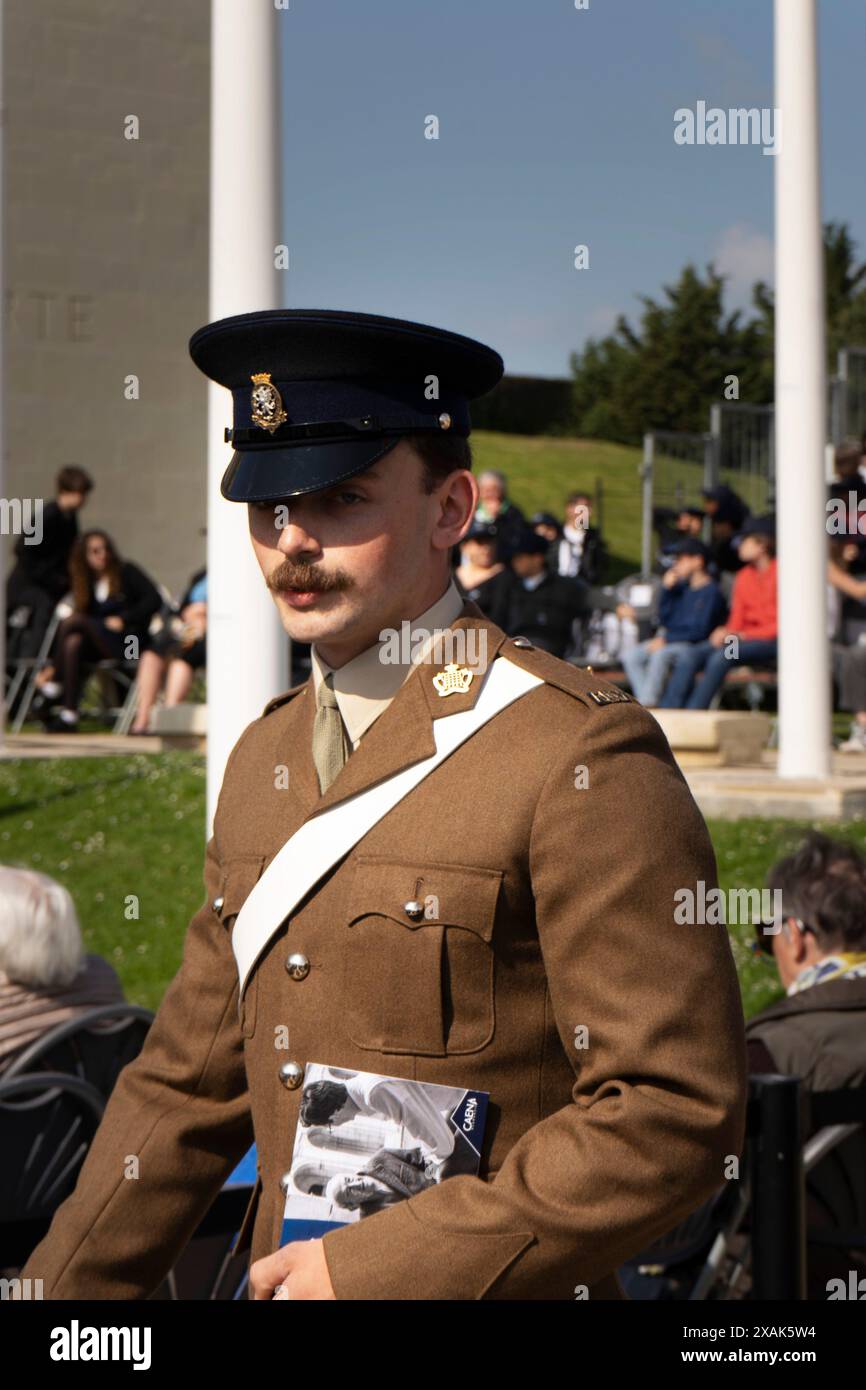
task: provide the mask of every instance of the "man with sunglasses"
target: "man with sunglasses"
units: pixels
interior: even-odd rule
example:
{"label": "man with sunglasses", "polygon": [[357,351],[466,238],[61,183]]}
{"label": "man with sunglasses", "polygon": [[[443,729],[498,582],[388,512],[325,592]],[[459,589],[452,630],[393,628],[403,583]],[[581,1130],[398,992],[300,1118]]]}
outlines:
{"label": "man with sunglasses", "polygon": [[[866,863],[855,848],[812,831],[797,851],[776,864],[769,875],[769,887],[780,894],[781,911],[772,923],[758,923],[755,950],[765,959],[774,959],[786,996],[750,1019],[745,1030],[750,1072],[801,1076],[806,1090],[823,1091],[863,1086],[866,1081]],[[807,1227],[866,1229],[866,1134],[862,1127],[833,1149],[807,1176]],[[849,1270],[866,1264],[864,1253],[813,1240],[807,1243],[808,1298],[826,1299],[828,1279],[847,1276]]]}

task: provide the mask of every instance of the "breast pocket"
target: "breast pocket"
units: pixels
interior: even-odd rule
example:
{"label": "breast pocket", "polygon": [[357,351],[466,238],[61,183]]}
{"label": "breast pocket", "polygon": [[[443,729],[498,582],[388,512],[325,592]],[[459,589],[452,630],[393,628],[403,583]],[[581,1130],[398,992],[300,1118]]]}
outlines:
{"label": "breast pocket", "polygon": [[359,1047],[383,1053],[440,1056],[478,1051],[492,1039],[494,1028],[494,970],[493,927],[503,871],[470,866],[434,864],[359,856],[352,884],[345,946],[343,984],[344,1013],[349,1035]]}
{"label": "breast pocket", "polygon": [[[231,934],[238,914],[250,892],[260,877],[265,860],[265,856],[242,856],[226,860],[223,865],[223,875],[220,896],[215,907],[226,930]],[[254,970],[246,988],[240,1017],[241,1031],[244,1037],[251,1037],[255,1029],[258,987],[258,970]]]}

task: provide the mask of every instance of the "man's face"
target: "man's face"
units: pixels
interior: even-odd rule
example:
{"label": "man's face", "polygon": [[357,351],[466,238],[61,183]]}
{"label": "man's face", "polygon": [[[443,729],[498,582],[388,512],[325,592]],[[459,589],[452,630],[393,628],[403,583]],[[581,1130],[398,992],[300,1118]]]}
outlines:
{"label": "man's face", "polygon": [[543,554],[527,553],[517,553],[512,556],[512,567],[515,573],[521,578],[534,576],[542,571],[545,567],[545,558]]}
{"label": "man's face", "polygon": [[504,498],[504,491],[501,484],[496,479],[482,479],[479,486],[479,495],[481,501],[490,515],[497,515],[502,505]]}
{"label": "man's face", "polygon": [[566,522],[574,529],[585,529],[589,528],[592,506],[589,497],[582,496],[568,503],[566,509]]}
{"label": "man's face", "polygon": [[698,536],[702,529],[702,518],[683,511],[678,517],[676,523],[676,529],[681,532],[688,535]]}
{"label": "man's face", "polygon": [[473,539],[464,542],[462,548],[462,554],[467,563],[477,568],[485,569],[490,568],[496,563],[496,553],[497,547],[495,541]]}
{"label": "man's face", "polygon": [[423,611],[444,592],[448,578],[447,553],[469,527],[477,499],[477,484],[467,470],[457,470],[430,495],[422,490],[423,465],[411,444],[403,439],[367,471],[322,492],[261,504],[248,504],[250,534],[258,563],[273,595],[285,630],[296,641],[316,643],[325,663],[337,667],[378,640],[379,632]]}
{"label": "man's face", "polygon": [[837,476],[841,479],[855,479],[859,471],[861,460],[861,456],[854,452],[848,452],[837,456],[835,462]]}
{"label": "man's face", "polygon": [[679,578],[688,580],[703,568],[703,562],[701,557],[697,555],[685,554],[677,557],[674,567]]}
{"label": "man's face", "polygon": [[61,491],[57,496],[58,505],[65,511],[77,511],[84,505],[87,499],[87,493],[79,491]]}
{"label": "man's face", "polygon": [[752,563],[757,560],[763,552],[763,545],[757,536],[753,535],[745,535],[737,548],[737,553],[740,560],[744,563]]}
{"label": "man's face", "polygon": [[772,948],[780,980],[783,986],[787,989],[805,967],[815,964],[822,959],[823,954],[811,932],[801,933],[792,917],[786,917],[782,922],[780,930],[772,936]]}

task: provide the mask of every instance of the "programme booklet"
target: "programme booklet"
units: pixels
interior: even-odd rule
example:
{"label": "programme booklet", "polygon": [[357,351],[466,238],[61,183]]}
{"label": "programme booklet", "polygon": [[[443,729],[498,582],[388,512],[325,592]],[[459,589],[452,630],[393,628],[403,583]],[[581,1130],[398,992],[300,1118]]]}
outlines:
{"label": "programme booklet", "polygon": [[362,1219],[460,1173],[478,1174],[489,1093],[312,1063],[305,1067],[300,1113],[289,1175],[280,1243],[321,1237],[332,1229]]}

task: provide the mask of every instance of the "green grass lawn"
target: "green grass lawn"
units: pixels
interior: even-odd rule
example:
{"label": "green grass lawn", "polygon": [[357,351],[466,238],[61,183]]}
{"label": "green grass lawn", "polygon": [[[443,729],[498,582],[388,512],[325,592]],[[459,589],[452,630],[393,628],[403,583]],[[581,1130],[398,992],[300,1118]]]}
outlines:
{"label": "green grass lawn", "polygon": [[[205,817],[205,762],[202,756],[186,752],[121,757],[13,760],[0,763],[0,862],[30,867],[45,872],[66,886],[74,897],[87,950],[104,955],[117,968],[130,1001],[155,1009],[179,964],[185,926],[204,898],[202,873]],[[138,918],[129,915],[129,896],[138,897]]]}
{"label": "green grass lawn", "polygon": [[[186,925],[203,900],[205,761],[198,753],[182,752],[105,758],[0,761],[0,862],[39,869],[64,884],[74,896],[88,950],[104,955],[117,969],[130,1000],[155,1009],[179,964]],[[710,822],[722,888],[761,888],[773,861],[795,846],[806,827],[805,823],[752,819]],[[740,925],[731,931],[747,1017],[781,992],[773,968],[753,959],[748,949],[750,928]],[[866,850],[866,821],[823,827]],[[139,900],[139,918],[128,916],[127,900],[133,895]],[[688,950],[688,932],[702,929],[684,926],[684,952]]]}

